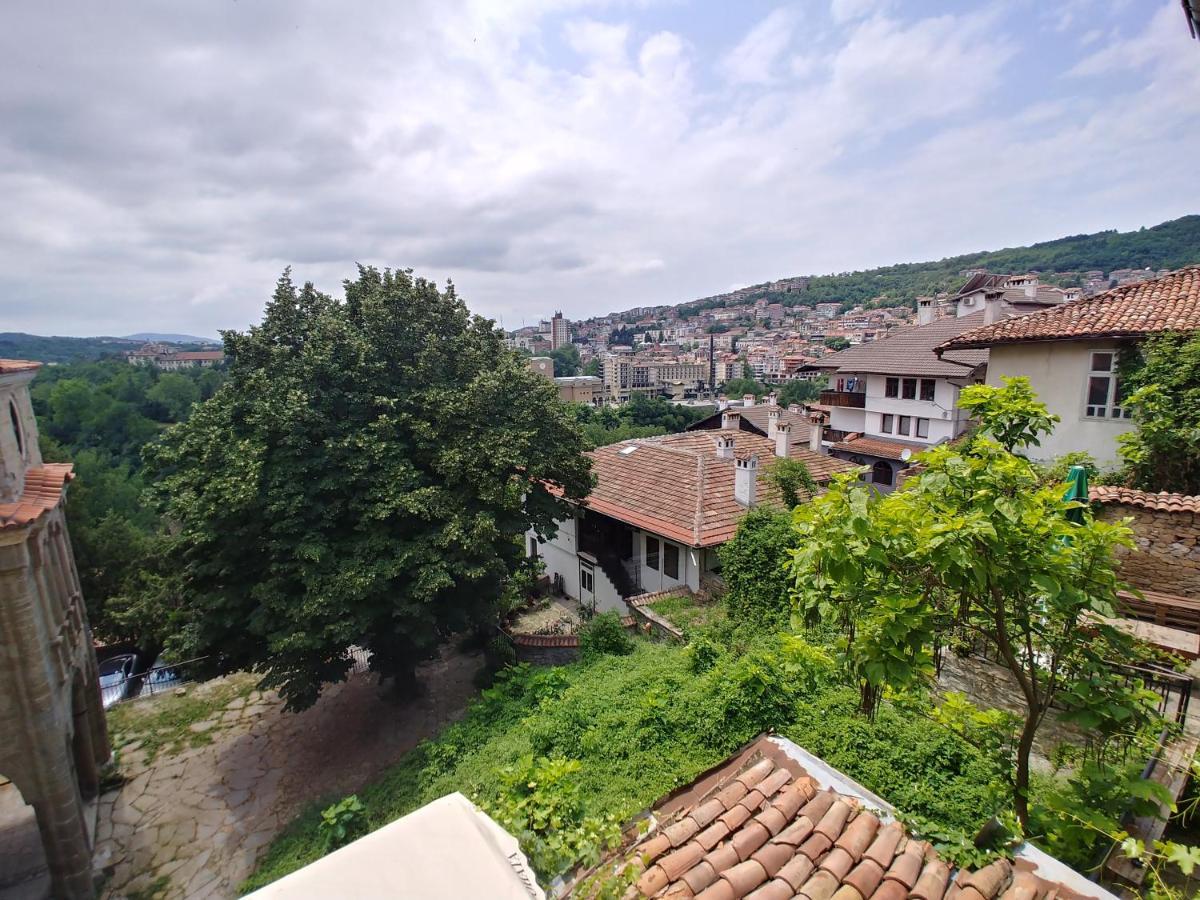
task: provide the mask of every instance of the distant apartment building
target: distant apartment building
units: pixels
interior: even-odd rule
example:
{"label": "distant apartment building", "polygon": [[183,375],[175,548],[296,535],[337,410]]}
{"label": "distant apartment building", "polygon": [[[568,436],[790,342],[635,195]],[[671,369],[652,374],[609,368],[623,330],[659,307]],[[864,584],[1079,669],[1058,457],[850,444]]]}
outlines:
{"label": "distant apartment building", "polygon": [[127,362],[134,365],[147,365],[170,371],[191,368],[206,368],[223,363],[225,356],[222,350],[194,351],[176,351],[163,344],[147,344],[137,350],[128,352],[126,356]]}
{"label": "distant apartment building", "polygon": [[819,318],[830,319],[835,317],[840,313],[841,307],[841,303],[820,303],[815,305],[814,309]]}
{"label": "distant apartment building", "polygon": [[597,376],[565,376],[552,379],[559,390],[559,398],[567,402],[581,403],[589,405],[599,405],[604,401],[603,380]]}
{"label": "distant apartment building", "polygon": [[550,322],[550,341],[551,349],[556,349],[571,342],[569,322],[565,320],[561,311],[556,311]]}

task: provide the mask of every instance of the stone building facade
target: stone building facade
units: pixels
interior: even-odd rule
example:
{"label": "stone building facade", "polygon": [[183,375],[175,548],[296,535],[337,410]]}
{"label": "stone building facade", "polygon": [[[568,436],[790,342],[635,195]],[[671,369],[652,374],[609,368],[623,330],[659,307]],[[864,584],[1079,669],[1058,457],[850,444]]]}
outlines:
{"label": "stone building facade", "polygon": [[1123,579],[1136,588],[1200,600],[1200,497],[1139,491],[1120,487],[1100,486],[1092,489],[1091,496],[1099,517],[1107,521],[1132,520],[1134,547],[1117,551],[1121,561],[1120,575]]}
{"label": "stone building facade", "polygon": [[93,897],[89,801],[97,794],[100,769],[110,754],[94,649],[65,522],[64,498],[72,473],[70,464],[43,464],[38,446],[38,434],[28,390],[39,363],[0,359],[0,736],[0,775],[8,777],[35,811],[55,898]]}

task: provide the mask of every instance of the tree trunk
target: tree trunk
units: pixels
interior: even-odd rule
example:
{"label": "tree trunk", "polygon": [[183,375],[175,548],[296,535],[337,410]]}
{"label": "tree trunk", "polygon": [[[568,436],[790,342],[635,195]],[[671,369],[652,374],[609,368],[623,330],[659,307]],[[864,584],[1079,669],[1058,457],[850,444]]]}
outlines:
{"label": "tree trunk", "polygon": [[1030,757],[1034,740],[1041,718],[1040,711],[1031,704],[1028,708],[1026,717],[1018,743],[1014,789],[1014,809],[1023,831],[1028,834],[1028,821],[1029,811],[1028,798],[1030,778]]}

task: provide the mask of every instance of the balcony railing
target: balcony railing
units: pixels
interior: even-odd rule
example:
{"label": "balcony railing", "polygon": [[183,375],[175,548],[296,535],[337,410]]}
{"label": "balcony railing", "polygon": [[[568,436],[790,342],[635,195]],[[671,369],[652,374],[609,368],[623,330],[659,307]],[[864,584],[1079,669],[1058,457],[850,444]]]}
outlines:
{"label": "balcony railing", "polygon": [[833,407],[865,408],[866,393],[862,392],[827,390],[820,392],[819,400],[821,404]]}

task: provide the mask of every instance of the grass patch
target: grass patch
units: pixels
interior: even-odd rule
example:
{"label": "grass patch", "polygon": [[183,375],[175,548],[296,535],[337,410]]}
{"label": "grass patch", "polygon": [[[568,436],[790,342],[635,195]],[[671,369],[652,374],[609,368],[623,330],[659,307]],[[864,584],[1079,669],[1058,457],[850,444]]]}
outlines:
{"label": "grass patch", "polygon": [[[798,640],[728,628],[703,658],[687,647],[638,641],[632,655],[609,656],[552,669],[509,668],[470,708],[464,719],[410,752],[373,784],[357,792],[374,829],[440,796],[458,790],[489,810],[505,803],[504,785],[532,759],[576,760],[582,765],[570,778],[583,804],[581,815],[627,820],[673,789],[687,783],[766,729],[780,731],[817,753],[905,811],[955,828],[975,828],[998,807],[994,767],[979,751],[909,715],[884,707],[873,724],[857,715],[858,691],[836,684],[831,656]],[[319,830],[320,810],[338,797],[322,797],[288,826],[260,860],[257,871],[240,889],[255,890],[320,857],[326,849]]]}
{"label": "grass patch", "polygon": [[182,696],[170,693],[151,699],[118,704],[108,710],[107,719],[110,736],[114,749],[121,749],[137,742],[149,763],[160,753],[175,754],[185,749],[212,743],[213,735],[223,728],[218,722],[205,731],[194,731],[190,726],[218,718],[235,699],[247,697],[256,688],[257,677],[247,673],[239,673],[225,678],[186,687]]}
{"label": "grass patch", "polygon": [[682,630],[687,635],[701,629],[722,623],[726,618],[726,610],[724,605],[718,602],[703,603],[693,596],[680,594],[662,598],[649,604],[650,609]]}

